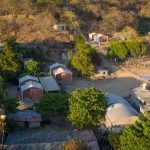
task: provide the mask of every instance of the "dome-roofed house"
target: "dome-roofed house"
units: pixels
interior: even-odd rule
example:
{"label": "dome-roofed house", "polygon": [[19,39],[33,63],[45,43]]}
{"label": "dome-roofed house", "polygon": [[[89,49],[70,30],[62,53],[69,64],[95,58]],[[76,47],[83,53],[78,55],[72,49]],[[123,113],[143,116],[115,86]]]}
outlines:
{"label": "dome-roofed house", "polygon": [[121,132],[125,125],[128,125],[133,123],[137,120],[138,116],[139,113],[122,97],[118,95],[111,93],[106,94],[106,95],[108,98],[108,107],[106,111],[106,117],[105,124],[108,129],[112,132]]}

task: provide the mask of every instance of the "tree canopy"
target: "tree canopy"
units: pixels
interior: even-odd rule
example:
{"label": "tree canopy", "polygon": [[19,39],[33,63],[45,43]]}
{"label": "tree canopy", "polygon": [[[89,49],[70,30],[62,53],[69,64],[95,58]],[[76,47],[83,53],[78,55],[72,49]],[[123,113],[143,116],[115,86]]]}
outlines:
{"label": "tree canopy", "polygon": [[103,119],[105,115],[105,111],[107,103],[107,98],[105,97],[105,93],[99,90],[95,90],[94,88],[85,88],[84,90],[78,89],[74,91],[70,94],[69,101],[69,111],[68,118],[71,122],[74,125],[80,128],[83,128],[84,126],[91,125],[95,125],[99,124],[102,119]]}
{"label": "tree canopy", "polygon": [[4,41],[4,45],[2,49],[2,51],[0,51],[0,68],[2,72],[7,71],[11,71],[15,73],[19,71],[21,66],[20,61],[20,56],[18,52],[18,50],[17,43],[13,40],[15,39],[9,38]]}
{"label": "tree canopy", "polygon": [[3,110],[4,108],[5,113],[9,114],[10,113],[14,113],[17,109],[17,108],[19,105],[19,99],[17,98],[7,98],[2,100],[1,98],[0,102],[0,106]]}
{"label": "tree canopy", "polygon": [[41,99],[40,102],[36,104],[36,109],[43,115],[49,114],[50,115],[62,115],[66,113],[67,111],[67,100],[65,95],[61,93],[49,93],[45,94]]}
{"label": "tree canopy", "polygon": [[112,145],[120,150],[148,150],[150,147],[150,115],[146,115],[148,116],[140,116],[138,121],[137,121],[132,125],[126,127],[123,132],[120,136],[113,135],[109,136],[109,140]]}
{"label": "tree canopy", "polygon": [[75,52],[70,52],[69,54],[69,58],[73,67],[77,69],[81,74],[90,76],[93,75],[94,71],[94,65],[92,61],[92,59],[96,51],[90,46],[86,44],[85,45],[85,41],[83,37],[81,36],[75,36]]}
{"label": "tree canopy", "polygon": [[33,60],[29,60],[25,62],[25,70],[26,72],[36,76],[39,75],[40,71],[40,67],[38,62]]}
{"label": "tree canopy", "polygon": [[127,127],[123,132],[123,133],[120,137],[120,144],[119,148],[122,150],[148,150],[150,147],[150,117],[149,115],[145,117],[144,116],[140,117],[139,120],[132,125]]}
{"label": "tree canopy", "polygon": [[110,47],[108,51],[108,56],[112,58],[115,57],[119,58],[120,60],[124,60],[124,59],[128,57],[126,56],[138,57],[144,55],[146,55],[148,51],[148,48],[144,42],[141,38],[137,38],[133,40],[132,39],[124,41],[114,41],[110,42]]}

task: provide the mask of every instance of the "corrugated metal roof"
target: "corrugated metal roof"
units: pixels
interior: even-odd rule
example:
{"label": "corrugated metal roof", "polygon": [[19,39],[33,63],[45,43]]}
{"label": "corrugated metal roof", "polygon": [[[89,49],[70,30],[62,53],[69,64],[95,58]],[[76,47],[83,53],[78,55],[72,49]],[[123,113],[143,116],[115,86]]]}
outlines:
{"label": "corrugated metal roof", "polygon": [[[17,147],[18,148],[18,150],[22,150],[26,149],[31,150],[60,150],[62,149],[61,145],[66,141],[70,141],[72,139],[85,140],[87,143],[91,148],[91,150],[99,150],[97,140],[95,136],[92,131],[86,131],[88,130],[80,131],[64,130],[59,127],[59,130],[55,130],[55,127],[52,131],[51,127],[46,127],[48,128],[36,129],[30,129],[26,131],[22,132],[19,131],[19,132],[9,134],[6,140],[5,145],[6,145],[4,149],[5,150],[17,150]],[[18,147],[19,145],[21,146],[19,148]],[[10,148],[13,147],[12,149]]]}
{"label": "corrugated metal roof", "polygon": [[26,76],[19,78],[19,84],[22,82],[24,82],[28,80],[31,80],[39,82],[39,79],[37,77],[29,75],[26,75]]}
{"label": "corrugated metal roof", "polygon": [[22,92],[30,88],[35,88],[43,90],[43,88],[41,84],[33,81],[29,81],[25,83],[25,84],[20,87],[21,88],[21,92]]}
{"label": "corrugated metal roof", "polygon": [[9,117],[9,118],[14,119],[17,121],[23,121],[21,122],[28,121],[39,121],[37,122],[42,121],[41,115],[39,113],[34,110],[21,110],[23,111],[18,111],[14,114],[10,114]]}
{"label": "corrugated metal roof", "polygon": [[132,93],[134,93],[134,94],[137,98],[139,100],[143,103],[145,102],[146,103],[144,107],[147,111],[150,111],[150,90],[146,90],[141,87],[139,87],[134,89],[133,88]]}
{"label": "corrugated metal roof", "polygon": [[56,63],[55,63],[49,66],[49,68],[50,70],[55,68],[58,67],[67,68],[64,64]]}
{"label": "corrugated metal roof", "polygon": [[60,91],[60,89],[57,83],[53,77],[51,76],[47,76],[49,77],[40,77],[39,79],[41,83],[42,87],[43,85],[44,91],[48,92],[49,91]]}
{"label": "corrugated metal roof", "polygon": [[123,98],[121,96],[114,94],[110,93],[112,94],[106,94],[106,95],[108,98],[108,107],[106,113],[106,117],[109,118],[109,119],[111,122],[112,123],[118,122],[116,123],[119,124],[119,121],[124,118],[130,118],[134,116],[138,116],[138,112]]}
{"label": "corrugated metal roof", "polygon": [[64,72],[69,74],[73,74],[72,73],[69,69],[65,68],[61,68],[61,67],[57,69],[54,73],[55,76],[59,74]]}

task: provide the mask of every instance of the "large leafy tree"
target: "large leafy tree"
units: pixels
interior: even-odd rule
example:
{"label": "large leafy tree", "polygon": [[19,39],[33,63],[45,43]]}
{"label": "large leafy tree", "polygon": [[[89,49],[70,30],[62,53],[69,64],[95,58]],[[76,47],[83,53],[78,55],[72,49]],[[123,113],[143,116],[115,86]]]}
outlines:
{"label": "large leafy tree", "polygon": [[26,72],[31,74],[34,75],[39,75],[40,71],[40,66],[38,62],[33,60],[28,60],[30,61],[26,61],[25,64],[25,70]]}
{"label": "large leafy tree", "polygon": [[140,119],[132,125],[127,127],[123,132],[123,133],[120,137],[120,144],[119,149],[124,150],[146,150],[150,149],[150,115],[149,115],[145,117],[140,117]]}
{"label": "large leafy tree", "polygon": [[120,150],[146,150],[150,149],[150,115],[146,115],[148,116],[140,116],[138,120],[132,125],[126,127],[123,132],[119,137],[119,135],[115,135],[111,134],[108,138],[111,144],[116,148]]}
{"label": "large leafy tree", "polygon": [[147,47],[142,40],[143,39],[138,38],[134,40],[130,40],[126,41],[126,47],[128,48],[131,55],[131,56],[136,57],[140,56],[138,55],[143,55],[147,54],[148,48]]}
{"label": "large leafy tree", "polygon": [[69,55],[70,60],[73,67],[77,69],[81,74],[90,76],[93,75],[94,71],[94,65],[92,61],[92,59],[96,51],[90,46],[86,44],[85,45],[85,41],[83,37],[81,36],[75,36],[75,52],[70,52]]}
{"label": "large leafy tree", "polygon": [[111,42],[110,44],[110,48],[108,52],[108,55],[111,57],[117,57],[121,60],[123,60],[127,57],[128,53],[128,49],[126,48],[124,43],[119,41],[114,41],[116,42]]}
{"label": "large leafy tree", "polygon": [[4,45],[2,51],[0,53],[0,68],[2,72],[1,73],[6,71],[10,71],[14,73],[18,72],[19,71],[21,66],[20,59],[20,54],[18,52],[18,48],[16,42],[14,42],[14,40],[10,38],[4,41]]}
{"label": "large leafy tree", "polygon": [[104,118],[105,114],[105,112],[107,104],[107,98],[105,97],[105,93],[99,90],[98,91],[93,88],[85,88],[84,90],[78,89],[74,91],[70,94],[69,101],[69,111],[70,111],[68,115],[68,119],[73,123],[71,124],[78,126],[76,127],[83,128],[84,126],[91,125],[95,125],[99,124],[102,119]]}
{"label": "large leafy tree", "polygon": [[48,93],[44,95],[44,98],[43,96],[39,103],[36,104],[36,109],[41,113],[43,114],[41,115],[48,115],[46,114],[53,115],[58,115],[65,114],[67,111],[67,102],[66,95],[65,95],[61,93]]}

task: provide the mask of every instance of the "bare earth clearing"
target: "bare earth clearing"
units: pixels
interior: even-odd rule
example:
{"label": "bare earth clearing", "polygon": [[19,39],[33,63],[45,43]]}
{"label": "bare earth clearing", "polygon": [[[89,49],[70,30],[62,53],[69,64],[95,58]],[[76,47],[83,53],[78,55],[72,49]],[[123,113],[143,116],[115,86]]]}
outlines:
{"label": "bare earth clearing", "polygon": [[115,74],[117,78],[97,80],[94,81],[94,80],[82,78],[74,78],[73,82],[65,86],[68,91],[72,91],[78,88],[93,87],[95,87],[97,89],[101,89],[105,91],[106,92],[112,92],[120,95],[124,97],[128,96],[131,90],[134,88],[139,87],[142,82],[142,81],[139,77],[134,74],[129,72],[130,71],[120,70],[119,70],[115,72]]}

